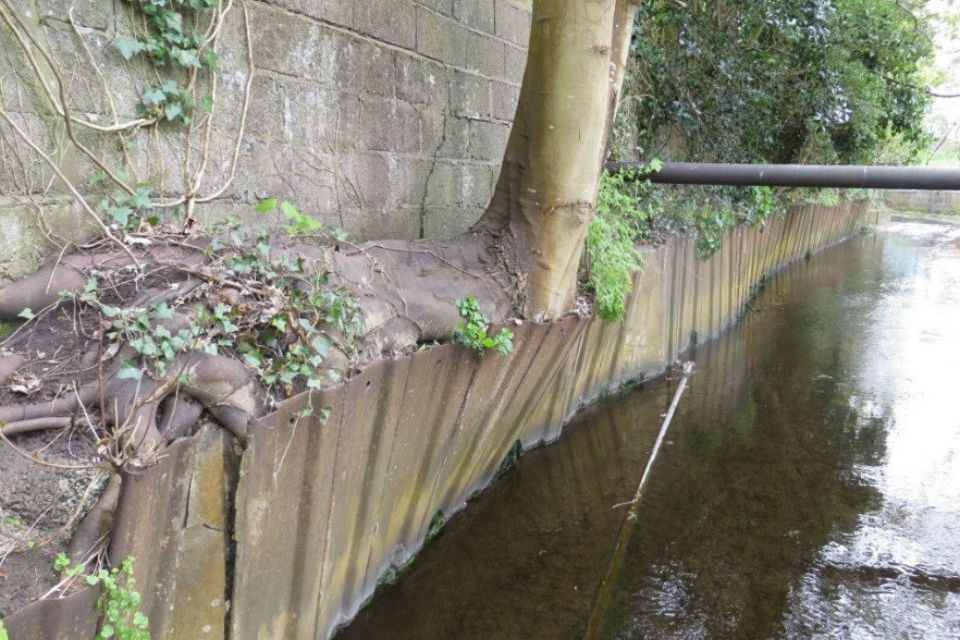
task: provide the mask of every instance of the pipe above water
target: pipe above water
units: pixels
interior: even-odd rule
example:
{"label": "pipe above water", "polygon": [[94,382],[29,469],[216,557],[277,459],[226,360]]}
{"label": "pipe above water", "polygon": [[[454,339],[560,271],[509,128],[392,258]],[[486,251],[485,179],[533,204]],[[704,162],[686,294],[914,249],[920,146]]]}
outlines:
{"label": "pipe above water", "polygon": [[[754,186],[807,187],[932,190],[940,191],[960,190],[960,168],[853,165],[789,165],[664,162],[660,171],[643,174],[655,183],[677,184]],[[604,165],[607,170],[646,171],[646,164],[627,162],[611,162]]]}

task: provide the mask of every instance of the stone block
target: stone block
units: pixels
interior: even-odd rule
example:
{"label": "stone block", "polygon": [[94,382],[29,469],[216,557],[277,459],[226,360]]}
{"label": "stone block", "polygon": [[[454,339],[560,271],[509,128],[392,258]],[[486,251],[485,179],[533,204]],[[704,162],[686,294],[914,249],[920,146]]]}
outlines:
{"label": "stone block", "polygon": [[[426,194],[427,180],[434,162],[433,160],[411,159],[406,160],[400,164],[399,169],[400,177],[398,181],[400,203],[418,208],[423,205]],[[419,212],[415,215],[419,219]]]}
{"label": "stone block", "polygon": [[[107,101],[101,85],[89,66],[89,62],[71,29],[44,27],[42,31],[52,56],[56,62],[66,86],[65,90],[70,99],[71,109],[87,114],[107,114]],[[57,93],[56,84],[52,84],[54,93]],[[51,24],[61,25],[55,22]]]}
{"label": "stone block", "polygon": [[354,3],[344,0],[266,0],[269,4],[273,4],[331,23],[349,27],[353,25]]}
{"label": "stone block", "polygon": [[454,71],[451,78],[450,96],[451,104],[451,110],[458,115],[474,118],[488,117],[491,112],[490,81],[482,77],[461,71]]}
{"label": "stone block", "polygon": [[448,206],[455,201],[457,192],[458,172],[458,167],[454,162],[440,160],[432,164],[429,170],[429,176],[426,182],[426,192],[423,202],[426,207],[434,208]]}
{"label": "stone block", "polygon": [[515,86],[504,82],[490,82],[490,96],[493,102],[491,114],[498,120],[504,120],[512,122],[517,110],[517,102],[520,97],[520,87]]}
{"label": "stone block", "polygon": [[451,65],[461,66],[464,62],[466,37],[468,30],[453,20],[419,7],[417,11],[417,51],[423,55]]}
{"label": "stone block", "polygon": [[396,96],[411,103],[433,105],[444,109],[449,101],[449,90],[448,71],[440,64],[408,55],[400,53],[396,54],[395,76]]}
{"label": "stone block", "polygon": [[453,5],[453,17],[466,26],[492,34],[494,30],[495,21],[494,0],[454,0]]}
{"label": "stone block", "polygon": [[422,153],[431,156],[439,155],[444,140],[446,115],[440,110],[430,107],[424,107],[419,109],[418,113],[420,125],[420,149]]}
{"label": "stone block", "polygon": [[283,98],[283,133],[285,139],[304,146],[319,147],[330,143],[335,132],[330,126],[332,114],[337,109],[336,94],[316,86],[291,83],[286,89]]}
{"label": "stone block", "polygon": [[354,19],[354,28],[358,31],[372,36],[376,38],[401,47],[412,49],[416,47],[416,7],[411,0],[364,0],[356,4]]}
{"label": "stone block", "polygon": [[389,49],[349,35],[337,34],[337,54],[334,73],[336,88],[350,90],[355,92],[390,97],[394,96],[395,78],[395,53]]}
{"label": "stone block", "polygon": [[466,54],[464,66],[467,70],[474,71],[488,77],[502,78],[504,74],[505,44],[500,41],[488,36],[472,32],[467,35]]}
{"label": "stone block", "polygon": [[268,70],[302,79],[329,80],[332,74],[326,54],[334,45],[332,32],[306,17],[269,7],[253,4],[250,11],[252,48],[258,68]]}
{"label": "stone block", "polygon": [[282,118],[280,116],[283,112],[285,89],[277,77],[263,73],[254,75],[251,88],[251,97],[249,105],[246,126],[246,136],[260,140],[275,139],[281,135]]}
{"label": "stone block", "polygon": [[420,151],[419,133],[420,121],[416,108],[408,103],[364,97],[361,102],[360,130],[363,136],[363,149],[377,151],[410,152]]}
{"label": "stone block", "polygon": [[428,238],[446,239],[452,238],[465,232],[478,220],[484,211],[484,207],[446,207],[427,210],[424,215],[424,236]]}
{"label": "stone block", "polygon": [[495,119],[513,122],[512,121],[515,115],[520,89],[514,85],[495,81],[491,83],[492,115]]}
{"label": "stone block", "polygon": [[457,202],[468,207],[483,207],[489,203],[492,192],[490,186],[492,169],[490,164],[481,164],[464,164],[459,167],[458,194]]}
{"label": "stone block", "polygon": [[524,48],[528,47],[531,23],[531,13],[529,9],[511,0],[495,0],[495,31],[496,35],[514,44]]}
{"label": "stone block", "polygon": [[517,48],[510,45],[505,45],[505,62],[504,77],[506,81],[520,86],[522,82],[527,59],[527,53],[526,49]]}
{"label": "stone block", "polygon": [[332,121],[327,125],[333,127],[334,135],[333,141],[334,149],[349,149],[361,147],[362,136],[360,122],[362,108],[360,98],[356,95],[348,93],[341,93],[337,98],[337,112],[331,116]]}
{"label": "stone block", "polygon": [[[109,28],[113,20],[114,3],[101,0],[70,0],[69,5],[73,10],[74,21],[81,26],[104,30]],[[45,19],[65,22],[69,20],[66,9],[67,4],[61,0],[36,0],[35,5],[39,16]]]}
{"label": "stone block", "polygon": [[473,120],[470,124],[470,142],[469,155],[471,159],[497,161],[501,160],[509,133],[510,125],[504,124]]}
{"label": "stone block", "polygon": [[462,158],[466,157],[470,145],[469,130],[470,121],[465,118],[448,115],[444,121],[444,129],[443,142],[438,151],[439,156],[445,158]]}
{"label": "stone block", "polygon": [[452,14],[454,0],[416,0],[418,4],[448,16]]}

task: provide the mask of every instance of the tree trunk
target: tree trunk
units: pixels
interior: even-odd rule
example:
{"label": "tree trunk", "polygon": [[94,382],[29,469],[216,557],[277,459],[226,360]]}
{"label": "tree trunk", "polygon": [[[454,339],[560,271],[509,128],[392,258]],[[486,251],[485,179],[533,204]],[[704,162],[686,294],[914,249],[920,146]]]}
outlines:
{"label": "tree trunk", "polygon": [[532,320],[557,318],[572,308],[576,292],[577,270],[588,226],[594,212],[608,135],[619,98],[636,7],[635,0],[534,0],[529,52],[515,120],[509,138],[499,178],[491,203],[474,229],[494,237],[510,270],[518,280],[518,288],[526,291],[522,314]]}

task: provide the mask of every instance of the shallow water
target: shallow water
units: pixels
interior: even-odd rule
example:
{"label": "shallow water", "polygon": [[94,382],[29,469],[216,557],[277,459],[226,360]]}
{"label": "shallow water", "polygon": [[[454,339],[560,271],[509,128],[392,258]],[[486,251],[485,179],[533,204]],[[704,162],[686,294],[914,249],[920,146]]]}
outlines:
{"label": "shallow water", "polygon": [[[604,638],[960,638],[960,227],[897,223],[793,266],[771,279],[742,323],[719,339],[694,351],[696,368],[651,477],[621,563],[610,563],[626,509],[613,506],[631,499],[677,380],[663,380],[595,405],[578,416],[557,443],[526,454],[515,468],[456,516],[393,586],[384,587],[339,638],[579,638],[595,613]],[[596,597],[606,575],[612,587],[606,599]]]}

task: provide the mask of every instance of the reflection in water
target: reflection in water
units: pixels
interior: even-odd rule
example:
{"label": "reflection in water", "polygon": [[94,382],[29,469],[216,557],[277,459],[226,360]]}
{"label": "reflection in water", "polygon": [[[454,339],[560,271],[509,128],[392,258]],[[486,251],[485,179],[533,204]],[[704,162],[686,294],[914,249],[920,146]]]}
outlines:
{"label": "reflection in water", "polygon": [[[697,368],[650,481],[627,554],[604,612],[603,638],[960,637],[960,413],[954,372],[960,370],[960,233],[956,229],[900,224],[889,232],[863,237],[785,271],[768,284],[741,325],[697,353]],[[582,635],[625,512],[612,506],[630,499],[673,391],[667,380],[585,410],[557,444],[537,450],[453,520],[396,585],[383,589],[340,638],[574,638]]]}

